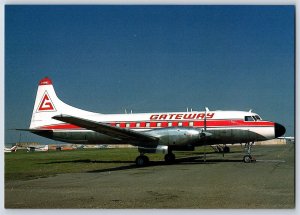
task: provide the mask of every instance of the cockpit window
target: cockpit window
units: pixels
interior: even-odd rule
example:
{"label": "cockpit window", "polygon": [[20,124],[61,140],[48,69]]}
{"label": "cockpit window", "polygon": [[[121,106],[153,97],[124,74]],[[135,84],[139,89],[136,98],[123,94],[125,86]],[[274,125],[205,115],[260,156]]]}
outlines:
{"label": "cockpit window", "polygon": [[245,121],[255,121],[253,117],[251,116],[245,116]]}
{"label": "cockpit window", "polygon": [[262,120],[260,116],[258,115],[256,115],[254,116],[256,120]]}

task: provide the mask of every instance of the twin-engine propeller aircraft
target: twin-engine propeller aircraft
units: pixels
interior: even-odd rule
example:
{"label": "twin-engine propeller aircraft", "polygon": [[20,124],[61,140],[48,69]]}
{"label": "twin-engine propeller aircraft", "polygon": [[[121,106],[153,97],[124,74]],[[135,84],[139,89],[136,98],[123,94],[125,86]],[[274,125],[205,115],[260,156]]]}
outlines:
{"label": "twin-engine propeller aircraft", "polygon": [[[251,155],[251,147],[254,141],[262,141],[276,138],[282,136],[285,132],[285,128],[281,124],[263,120],[257,113],[238,111],[211,111],[207,109],[203,112],[194,111],[187,112],[149,113],[125,114],[102,114],[85,111],[66,104],[59,99],[56,94],[53,87],[52,82],[49,78],[44,78],[39,83],[34,107],[31,122],[29,129],[23,129],[38,135],[52,139],[71,143],[84,144],[130,144],[138,147],[140,154],[136,159],[136,165],[141,166],[146,165],[150,159],[144,154],[161,152],[165,154],[165,162],[171,162],[175,161],[175,155],[171,152],[176,151],[193,151],[195,147],[199,146],[221,144],[236,144],[245,143],[246,147],[246,154],[243,158],[244,162],[249,163],[254,160]],[[230,150],[227,146],[226,151]]]}

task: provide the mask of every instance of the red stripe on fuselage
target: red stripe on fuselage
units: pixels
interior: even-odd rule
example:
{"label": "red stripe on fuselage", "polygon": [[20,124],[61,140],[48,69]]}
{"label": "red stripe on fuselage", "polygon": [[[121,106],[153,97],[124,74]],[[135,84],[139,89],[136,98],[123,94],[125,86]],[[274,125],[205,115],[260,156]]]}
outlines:
{"label": "red stripe on fuselage", "polygon": [[[190,120],[192,121],[157,121],[129,122],[108,122],[104,123],[114,127],[118,125],[119,127],[124,128],[129,128],[133,129],[138,128],[158,128],[167,127],[169,126],[168,122],[172,124],[171,128],[172,127],[204,127],[204,120],[198,121]],[[206,121],[206,125],[209,129],[209,127],[269,127],[274,126],[274,122],[262,121],[253,121],[233,120],[208,120]],[[77,130],[84,129],[80,127],[72,124],[56,124],[54,125],[50,125],[41,127],[41,129],[66,130]],[[190,122],[193,122],[193,126],[190,126]],[[146,124],[149,124],[149,127],[146,126]],[[160,126],[156,126],[159,124],[160,122]],[[179,123],[183,124],[180,126]],[[125,125],[128,123],[128,126]]]}

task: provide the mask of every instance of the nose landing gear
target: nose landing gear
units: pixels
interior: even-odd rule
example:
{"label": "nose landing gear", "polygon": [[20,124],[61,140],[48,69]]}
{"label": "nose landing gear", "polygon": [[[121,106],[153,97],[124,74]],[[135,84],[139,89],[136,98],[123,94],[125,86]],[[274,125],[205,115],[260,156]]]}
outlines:
{"label": "nose landing gear", "polygon": [[255,142],[249,142],[251,143],[246,143],[245,146],[245,150],[246,154],[243,158],[243,161],[246,163],[256,162],[256,159],[255,158],[251,156],[251,149],[254,143]]}

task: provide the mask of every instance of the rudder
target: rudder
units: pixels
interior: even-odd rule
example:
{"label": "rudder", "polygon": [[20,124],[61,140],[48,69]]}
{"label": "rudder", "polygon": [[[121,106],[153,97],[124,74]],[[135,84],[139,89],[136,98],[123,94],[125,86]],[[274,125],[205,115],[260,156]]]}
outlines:
{"label": "rudder", "polygon": [[39,83],[37,92],[33,111],[31,120],[30,129],[40,129],[50,125],[60,124],[63,123],[52,118],[53,116],[65,113],[70,113],[82,115],[89,115],[94,113],[86,111],[71,106],[66,104],[59,99],[56,94],[51,79],[45,76]]}
{"label": "rudder", "polygon": [[39,83],[37,92],[33,111],[31,120],[30,129],[34,129],[42,127],[44,125],[49,125],[55,123],[52,117],[58,114],[58,109],[59,111],[61,101],[57,97],[53,87],[51,79],[47,77],[42,79]]}

